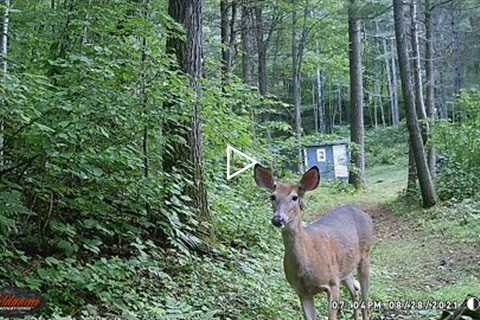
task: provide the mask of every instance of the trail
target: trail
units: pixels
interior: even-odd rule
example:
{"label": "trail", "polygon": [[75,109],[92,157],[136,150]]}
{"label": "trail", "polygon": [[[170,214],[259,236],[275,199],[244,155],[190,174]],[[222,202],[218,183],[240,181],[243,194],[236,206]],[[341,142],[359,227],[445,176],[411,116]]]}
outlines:
{"label": "trail", "polygon": [[[399,217],[383,204],[372,205],[362,208],[371,215],[374,221],[377,240],[372,251],[372,265],[371,296],[373,300],[396,301],[436,301],[445,303],[445,306],[451,305],[455,302],[461,302],[467,293],[474,293],[468,284],[472,276],[473,268],[480,266],[480,255],[461,243],[455,243],[439,234],[434,234],[425,232],[418,220]],[[438,307],[436,309],[418,310],[384,310],[375,312],[374,319],[438,319],[441,313]]]}
{"label": "trail", "polygon": [[[480,244],[475,244],[471,237],[472,232],[465,233],[465,227],[459,227],[459,220],[445,218],[440,207],[435,215],[413,204],[398,199],[406,183],[407,169],[395,166],[375,167],[367,171],[368,189],[364,192],[340,191],[325,185],[310,195],[306,201],[307,205],[306,221],[310,222],[315,220],[319,213],[324,212],[342,205],[355,205],[370,214],[374,221],[376,237],[371,254],[371,265],[370,300],[385,302],[383,303],[408,301],[419,302],[436,301],[445,304],[461,303],[468,294],[480,296]],[[442,312],[438,306],[434,308],[422,308],[422,310],[411,310],[387,309],[373,310],[371,319],[409,319],[416,320],[439,319]],[[348,319],[349,314],[346,309],[341,319]],[[344,297],[348,298],[348,294],[344,292]]]}

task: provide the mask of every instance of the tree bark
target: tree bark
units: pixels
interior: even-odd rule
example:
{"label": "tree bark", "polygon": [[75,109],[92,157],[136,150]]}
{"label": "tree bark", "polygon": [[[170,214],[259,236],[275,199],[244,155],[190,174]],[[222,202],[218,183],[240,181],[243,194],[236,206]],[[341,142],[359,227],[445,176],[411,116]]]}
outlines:
{"label": "tree bark", "polygon": [[398,87],[397,66],[395,57],[395,53],[396,49],[395,46],[394,41],[391,41],[391,58],[392,78],[392,82],[393,102],[392,119],[392,123],[394,126],[398,126],[400,121],[399,99],[398,96]]}
{"label": "tree bark", "polygon": [[299,52],[297,36],[297,16],[294,8],[292,15],[292,85],[293,101],[295,112],[295,131],[297,146],[297,157],[298,171],[301,172],[303,171],[303,155],[301,143],[302,120],[301,117],[301,100],[300,75],[299,56]]}
{"label": "tree bark", "polygon": [[228,29],[229,25],[228,20],[228,10],[229,6],[227,0],[220,0],[220,15],[221,19],[220,23],[221,27],[221,58],[222,80],[224,85],[226,84],[228,76],[229,68],[229,57],[228,42],[229,44],[228,35]]}
{"label": "tree bark", "polygon": [[200,116],[201,112],[200,97],[202,93],[200,82],[202,75],[203,35],[202,28],[202,0],[169,0],[169,12],[175,21],[184,25],[186,33],[186,40],[172,39],[167,40],[167,50],[176,54],[182,69],[190,78],[190,84],[196,95],[196,98],[193,104],[191,123],[191,133],[188,140],[190,149],[190,157],[193,167],[193,180],[194,184],[192,194],[195,208],[198,208],[200,215],[204,221],[208,223],[210,218],[206,188],[204,183],[203,164],[203,150],[201,124]]}
{"label": "tree bark", "polygon": [[235,54],[235,42],[236,38],[235,23],[237,19],[237,3],[236,1],[232,1],[231,6],[231,14],[229,26],[229,38],[228,49],[229,55],[228,64],[230,73],[232,69],[234,64]]}
{"label": "tree bark", "polygon": [[9,30],[10,8],[10,0],[3,0],[3,4],[4,8],[2,26],[2,33],[0,38],[1,44],[1,52],[0,61],[2,72],[2,79],[5,80],[7,75],[8,65],[7,59],[8,51],[8,36]]}
{"label": "tree bark", "polygon": [[[381,64],[379,60],[375,59],[374,62],[374,69],[376,73],[376,76],[374,80],[374,125],[376,129],[379,123],[378,118],[378,114],[380,108],[381,118],[383,120],[383,110],[382,89],[381,82],[382,68]],[[375,49],[375,56],[381,55],[381,50],[379,41],[375,40],[373,45]],[[378,21],[375,22],[376,28],[376,32],[378,35]],[[383,125],[384,127],[384,122]]]}
{"label": "tree bark", "polygon": [[[222,77],[224,85],[228,83],[233,62],[233,56],[235,37],[235,30],[236,10],[237,6],[235,0],[229,3],[228,0],[221,0],[220,3],[221,25],[221,42],[222,64]],[[229,12],[231,15],[229,18]]]}
{"label": "tree bark", "polygon": [[292,82],[293,100],[295,111],[295,131],[297,140],[298,164],[298,172],[304,172],[303,151],[301,139],[302,135],[302,121],[301,104],[302,100],[301,91],[301,72],[303,60],[304,48],[308,37],[307,20],[309,12],[309,7],[305,5],[303,13],[303,22],[300,37],[298,37],[297,22],[298,18],[295,8],[293,9],[292,16]]}
{"label": "tree bark", "polygon": [[[433,31],[432,10],[430,0],[425,0],[424,8],[425,14],[425,35],[426,39],[425,48],[425,64],[426,86],[426,110],[427,116],[431,124],[435,119],[435,95],[434,88],[435,86],[433,56]],[[428,155],[428,160],[430,172],[433,178],[435,176],[436,154],[433,144],[429,144],[427,149]],[[432,130],[433,126],[429,129]]]}
{"label": "tree bark", "polygon": [[[429,134],[429,127],[425,107],[423,93],[423,86],[421,70],[420,53],[418,37],[417,10],[416,0],[411,0],[410,4],[411,36],[411,41],[413,64],[414,85],[415,103],[417,118],[420,119],[420,123],[423,141],[424,144],[427,149]],[[413,149],[409,148],[409,159],[412,159],[409,163],[409,179],[407,186],[407,189],[411,187],[416,188],[416,172],[415,163],[413,160]],[[429,172],[430,170],[430,166],[428,166]],[[411,178],[414,181],[410,181]]]}
{"label": "tree bark", "polygon": [[272,14],[271,24],[267,28],[264,22],[263,15],[263,4],[259,1],[256,5],[254,9],[257,48],[258,60],[258,77],[259,91],[262,96],[266,95],[268,90],[267,83],[267,51],[269,47],[272,35],[276,25],[281,21],[281,18],[277,15],[276,8]]}
{"label": "tree bark", "polygon": [[267,93],[267,44],[264,38],[264,28],[263,13],[263,9],[261,4],[255,7],[256,36],[257,40],[258,67],[258,79],[259,93],[264,97]]}
{"label": "tree bark", "polygon": [[[2,73],[2,79],[4,86],[7,78],[8,66],[7,58],[8,52],[8,35],[9,29],[10,7],[10,0],[3,0],[4,10],[2,20],[2,33],[0,37],[0,46],[1,50],[0,55],[0,61]],[[3,169],[5,161],[4,156],[4,145],[5,147],[4,138],[4,119],[0,119],[0,169]],[[1,98],[3,107],[6,107],[6,102],[4,98]]]}
{"label": "tree bark", "polygon": [[[393,83],[392,74],[391,63],[391,59],[389,58],[389,54],[393,55],[393,52],[389,53],[388,50],[388,45],[386,37],[382,37],[382,41],[384,58],[387,78],[387,87],[389,96],[390,108],[391,115],[392,125],[395,125],[394,113],[395,107],[395,91]],[[378,34],[379,29],[378,27],[378,23],[376,23],[376,28]]]}
{"label": "tree bark", "polygon": [[410,79],[410,67],[407,50],[407,45],[405,28],[403,0],[393,0],[394,17],[398,59],[399,60],[402,89],[406,106],[407,124],[409,132],[410,144],[413,150],[413,154],[417,171],[424,207],[430,207],[435,205],[436,201],[436,195],[433,183],[431,178],[426,159],[422,136],[418,124],[415,105],[415,100]]}
{"label": "tree bark", "polygon": [[[142,103],[142,108],[144,113],[148,112],[147,111],[148,103],[148,97],[146,87],[147,87],[145,71],[146,70],[145,66],[147,54],[147,40],[145,36],[142,36],[141,40],[142,44],[142,48],[140,57],[141,65],[141,76],[140,74],[141,81],[140,96]],[[142,150],[143,154],[143,168],[144,178],[147,179],[150,177],[150,168],[149,141],[149,129],[147,124],[145,124],[143,130]],[[148,18],[148,15],[150,11],[149,6],[149,0],[143,0],[143,17],[147,22]],[[145,209],[148,216],[151,217],[152,213],[149,201],[146,199],[145,205]],[[85,38],[86,36],[86,30],[85,33]]]}
{"label": "tree bark", "polygon": [[253,78],[253,71],[254,65],[253,52],[252,15],[251,8],[244,5],[242,7],[242,17],[241,21],[242,27],[242,73],[245,84],[246,83],[253,86],[255,82]]}
{"label": "tree bark", "polygon": [[337,105],[339,116],[339,125],[342,125],[343,119],[343,113],[342,88],[340,84],[338,85],[337,94]]}
{"label": "tree bark", "polygon": [[326,82],[324,88],[325,90],[323,95],[325,98],[325,117],[326,133],[330,134],[333,133],[334,125],[334,120],[333,116],[334,116],[332,108],[332,100],[331,96],[332,86],[331,81]]}
{"label": "tree bark", "polygon": [[[418,118],[425,123],[424,129],[429,130],[425,122],[427,118],[425,108],[423,93],[423,86],[421,70],[420,51],[419,46],[418,35],[417,12],[416,0],[411,0],[410,5],[411,27],[411,41],[413,61],[413,69],[415,92],[415,102],[417,114]],[[428,131],[424,135],[424,139],[427,137]]]}
{"label": "tree bark", "polygon": [[453,84],[454,91],[453,93],[455,99],[459,95],[462,85],[461,63],[461,59],[460,36],[458,29],[457,20],[458,10],[457,10],[455,2],[451,1],[450,5],[451,25],[453,45],[453,53],[452,51],[453,59],[453,67],[454,71]]}
{"label": "tree bark", "polygon": [[[169,37],[166,41],[166,50],[167,54],[171,54],[175,55],[178,65],[184,70],[183,64],[185,51],[185,41],[180,40],[178,37]],[[168,9],[168,13],[178,24],[185,25],[185,0],[169,0]]]}
{"label": "tree bark", "polygon": [[194,167],[194,171],[195,203],[200,212],[201,217],[206,221],[210,221],[208,202],[206,188],[204,183],[203,162],[203,148],[201,124],[201,107],[200,103],[201,87],[199,82],[202,76],[203,71],[202,67],[203,49],[202,14],[202,0],[190,0],[186,1],[185,28],[187,33],[186,50],[184,60],[184,65],[186,73],[190,76],[192,88],[195,90],[197,97],[193,107],[191,131],[191,142],[190,140],[192,162]]}
{"label": "tree bark", "polygon": [[408,194],[414,194],[417,189],[417,180],[418,180],[416,167],[415,162],[415,158],[413,154],[413,149],[411,145],[411,143],[409,143],[408,162],[408,171],[407,188],[406,190]]}
{"label": "tree bark", "polygon": [[[384,106],[383,99],[383,94],[385,91],[385,84],[388,86],[384,81],[379,81],[380,85],[380,92],[382,96],[380,100],[380,109],[381,115],[382,127],[384,128],[387,126],[386,121]],[[385,79],[383,73],[381,79]],[[382,71],[384,71],[383,68]],[[388,87],[387,90],[388,92]]]}
{"label": "tree bark", "polygon": [[351,140],[354,145],[352,149],[352,168],[349,179],[351,184],[357,189],[362,189],[365,185],[364,173],[365,169],[364,146],[364,121],[363,117],[364,101],[363,83],[362,54],[361,22],[356,15],[356,6],[359,2],[355,0],[350,0],[348,12],[349,46],[350,75],[351,107],[350,119],[351,121]]}
{"label": "tree bark", "polygon": [[[316,130],[321,132],[322,133],[326,132],[325,131],[325,120],[324,99],[322,93],[322,77],[320,67],[321,66],[317,65],[316,70],[316,102],[318,122],[318,130]],[[317,41],[316,48],[317,58],[320,58],[320,48]]]}
{"label": "tree bark", "polygon": [[312,79],[312,89],[311,87],[312,93],[312,106],[314,121],[314,131],[315,133],[319,132],[319,128],[318,121],[319,120],[318,113],[318,105],[316,101],[317,100],[316,95],[316,91],[315,79]]}

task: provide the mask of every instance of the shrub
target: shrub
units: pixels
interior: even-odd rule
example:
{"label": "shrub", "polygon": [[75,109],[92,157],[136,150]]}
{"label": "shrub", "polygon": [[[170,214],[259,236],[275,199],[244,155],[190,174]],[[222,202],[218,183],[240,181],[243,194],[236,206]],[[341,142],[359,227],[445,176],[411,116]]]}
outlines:
{"label": "shrub", "polygon": [[366,161],[366,166],[371,167],[377,165],[391,165],[396,164],[406,158],[407,151],[407,137],[406,126],[402,125],[398,127],[379,128],[366,131],[365,143]]}
{"label": "shrub", "polygon": [[480,178],[478,174],[480,171],[480,92],[476,91],[463,91],[456,102],[456,107],[460,116],[460,122],[442,121],[437,124],[434,129],[434,140],[438,150],[441,154],[445,156],[446,160],[437,179],[438,189],[440,197],[445,200],[454,198],[460,200],[473,196],[479,191]]}

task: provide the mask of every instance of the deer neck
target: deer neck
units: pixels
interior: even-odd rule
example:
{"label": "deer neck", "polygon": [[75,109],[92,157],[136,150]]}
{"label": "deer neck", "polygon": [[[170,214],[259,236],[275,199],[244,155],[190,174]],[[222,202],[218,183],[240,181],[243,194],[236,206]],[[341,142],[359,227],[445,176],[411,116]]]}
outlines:
{"label": "deer neck", "polygon": [[305,228],[302,221],[302,213],[301,211],[296,214],[296,216],[293,221],[289,222],[282,231],[282,235],[284,243],[286,256],[292,257],[300,262],[304,262],[306,250],[306,243],[307,237],[306,233]]}

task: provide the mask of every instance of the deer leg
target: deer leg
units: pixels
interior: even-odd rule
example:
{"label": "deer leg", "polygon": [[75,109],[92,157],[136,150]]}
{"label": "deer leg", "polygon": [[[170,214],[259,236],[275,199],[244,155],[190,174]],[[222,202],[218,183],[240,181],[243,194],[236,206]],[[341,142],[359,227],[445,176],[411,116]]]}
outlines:
{"label": "deer leg", "polygon": [[305,320],[315,320],[316,318],[316,314],[313,297],[311,296],[300,296],[300,299]]}
{"label": "deer leg", "polygon": [[358,320],[359,318],[359,311],[358,307],[359,307],[358,301],[359,297],[359,293],[358,290],[355,285],[355,280],[352,274],[349,277],[344,280],[344,283],[349,291],[352,299],[353,305],[353,318],[354,320]]}
{"label": "deer leg", "polygon": [[368,320],[368,307],[367,309],[368,299],[369,280],[370,274],[370,263],[369,258],[367,253],[360,262],[358,269],[360,284],[362,304],[364,306],[362,309],[362,320]]}
{"label": "deer leg", "polygon": [[337,320],[338,313],[338,309],[340,305],[340,295],[339,284],[338,282],[335,284],[330,286],[330,289],[328,294],[329,302],[328,320]]}

